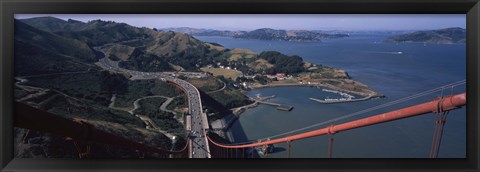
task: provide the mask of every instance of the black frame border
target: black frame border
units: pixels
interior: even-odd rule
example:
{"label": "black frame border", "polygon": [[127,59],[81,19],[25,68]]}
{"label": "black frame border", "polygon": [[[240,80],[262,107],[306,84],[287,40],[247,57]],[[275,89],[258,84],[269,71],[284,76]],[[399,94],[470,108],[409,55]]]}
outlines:
{"label": "black frame border", "polygon": [[[0,87],[0,171],[72,171],[76,170],[87,171],[142,171],[150,170],[173,171],[206,171],[216,170],[223,171],[227,170],[238,171],[250,170],[259,171],[316,171],[320,170],[335,171],[350,171],[355,170],[362,171],[383,170],[396,171],[478,171],[480,154],[478,106],[480,101],[478,94],[479,85],[480,29],[480,5],[479,0],[333,0],[248,0],[241,1],[235,0],[162,0],[105,0],[101,1],[89,0],[2,0],[0,4],[0,22],[1,30],[0,35],[2,39],[0,43],[0,77],[2,83]],[[77,160],[55,159],[13,159],[13,69],[13,17],[14,13],[35,14],[161,14],[240,14],[244,13],[253,14],[395,14],[466,14],[467,18],[467,151],[467,159],[258,159],[254,160],[250,159],[239,160],[221,159],[210,160],[206,159],[116,160]]]}

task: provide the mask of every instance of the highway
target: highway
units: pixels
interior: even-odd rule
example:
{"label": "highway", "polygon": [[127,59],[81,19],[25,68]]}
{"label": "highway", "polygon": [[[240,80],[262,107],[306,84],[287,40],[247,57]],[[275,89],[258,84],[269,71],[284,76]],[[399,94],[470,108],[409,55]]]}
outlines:
{"label": "highway", "polygon": [[171,82],[175,83],[184,89],[185,93],[187,94],[189,106],[189,111],[191,115],[191,131],[190,135],[191,147],[191,157],[194,158],[206,158],[206,157],[210,158],[209,152],[208,141],[206,138],[206,134],[205,129],[208,129],[208,122],[205,113],[203,113],[200,95],[197,89],[191,84],[183,80],[179,79],[173,79]]}
{"label": "highway", "polygon": [[146,79],[160,79],[163,81],[170,82],[177,85],[184,91],[187,96],[188,100],[189,113],[191,116],[191,129],[189,141],[190,145],[189,148],[190,158],[211,158],[208,142],[205,131],[209,128],[208,121],[206,115],[203,111],[200,95],[198,89],[187,81],[182,80],[175,77],[179,74],[189,77],[198,77],[204,75],[200,73],[190,72],[181,72],[177,73],[171,72],[147,72],[135,71],[121,68],[118,66],[118,62],[112,61],[107,58],[102,58],[95,64],[102,68],[113,72],[126,73],[132,76],[129,80]]}

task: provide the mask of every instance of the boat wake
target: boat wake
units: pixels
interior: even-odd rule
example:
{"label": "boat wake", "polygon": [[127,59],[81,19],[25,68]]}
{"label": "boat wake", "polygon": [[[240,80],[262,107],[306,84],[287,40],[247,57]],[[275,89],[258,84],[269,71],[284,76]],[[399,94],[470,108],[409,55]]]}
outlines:
{"label": "boat wake", "polygon": [[375,51],[365,51],[363,52],[370,53],[381,54],[385,54],[400,55],[404,53],[401,51],[389,52]]}

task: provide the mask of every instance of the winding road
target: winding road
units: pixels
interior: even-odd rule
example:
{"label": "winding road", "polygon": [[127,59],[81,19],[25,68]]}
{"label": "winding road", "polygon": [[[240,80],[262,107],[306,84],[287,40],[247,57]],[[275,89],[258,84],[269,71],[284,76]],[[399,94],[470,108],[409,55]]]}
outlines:
{"label": "winding road", "polygon": [[[206,132],[209,128],[208,121],[206,115],[203,111],[200,94],[197,88],[188,82],[174,77],[176,73],[170,72],[147,72],[135,71],[121,68],[118,66],[118,62],[114,62],[107,58],[102,58],[95,64],[100,67],[106,70],[113,72],[125,73],[132,76],[129,80],[150,79],[159,79],[163,81],[172,83],[180,87],[184,91],[187,96],[188,100],[189,113],[191,117],[191,127],[186,128],[191,128],[189,142],[189,158],[211,158],[211,156],[207,138],[206,137]],[[181,72],[186,75],[195,76],[201,76],[201,74],[192,72]],[[135,102],[134,104],[134,110],[135,108]]]}

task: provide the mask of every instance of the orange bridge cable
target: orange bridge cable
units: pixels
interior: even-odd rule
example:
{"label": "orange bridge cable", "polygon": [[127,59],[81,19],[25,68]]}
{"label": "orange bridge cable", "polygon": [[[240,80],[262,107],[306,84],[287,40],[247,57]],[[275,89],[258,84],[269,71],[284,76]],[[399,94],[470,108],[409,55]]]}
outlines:
{"label": "orange bridge cable", "polygon": [[20,102],[15,102],[14,117],[15,117],[14,126],[18,127],[56,134],[68,137],[78,141],[94,142],[125,147],[145,152],[164,154],[180,153],[186,149],[188,142],[182,150],[176,151],[172,151],[157,147],[150,146],[128,139],[97,129],[91,125],[81,120],[76,119],[72,120],[61,117],[42,110],[37,109]]}
{"label": "orange bridge cable", "polygon": [[287,141],[288,145],[288,151],[287,158],[290,158],[291,154],[291,141]]}
{"label": "orange bridge cable", "polygon": [[437,158],[440,149],[441,141],[443,135],[443,131],[446,119],[448,115],[449,111],[445,111],[440,113],[439,113],[437,119],[436,118],[435,134],[432,140],[432,145],[430,154],[430,158]]}
{"label": "orange bridge cable", "polygon": [[440,99],[438,99],[408,107],[397,110],[368,117],[327,127],[308,132],[280,138],[271,140],[254,143],[239,145],[225,145],[215,142],[211,138],[207,136],[207,137],[214,145],[227,148],[240,148],[249,147],[260,146],[279,143],[308,138],[321,135],[332,134],[339,132],[348,130],[372,125],[391,121],[406,118],[420,115],[437,111],[437,106],[441,106],[446,111],[459,108],[466,105],[466,93],[462,93],[445,97],[443,101],[439,104]]}
{"label": "orange bridge cable", "polygon": [[[443,125],[441,126],[442,121],[441,121],[444,115],[444,113],[439,100],[439,106],[438,104],[437,109],[435,112],[435,125],[433,133],[432,144],[432,145],[430,148],[430,158],[433,158],[435,153],[436,147],[438,144],[438,137],[441,133],[440,131],[443,126]],[[440,96],[440,100],[442,101],[443,89],[442,92]]]}
{"label": "orange bridge cable", "polygon": [[250,147],[252,148],[251,157],[254,158],[254,155],[255,147]]}
{"label": "orange bridge cable", "polygon": [[[277,138],[284,135],[292,134],[298,132],[303,131],[307,129],[335,122],[339,120],[343,120],[349,118],[369,112],[390,106],[407,101],[417,98],[425,96],[436,92],[441,91],[448,87],[452,87],[452,95],[453,93],[453,89],[454,87],[466,84],[466,80],[461,80],[456,82],[455,82],[439,87],[419,93],[418,93],[414,95],[403,98],[383,104],[369,108],[350,114],[322,122],[305,127],[286,132],[271,136],[262,138],[257,140],[263,140],[268,139]],[[254,143],[257,141],[244,141],[246,142],[242,142],[231,144],[224,144],[227,145],[240,145]]]}
{"label": "orange bridge cable", "polygon": [[435,115],[435,124],[433,134],[431,146],[429,156],[431,158],[433,157],[433,153],[435,148],[435,142],[438,134],[439,116],[438,112],[436,112]]}
{"label": "orange bridge cable", "polygon": [[[430,158],[435,158],[438,150],[439,144],[440,144],[439,139],[441,139],[441,135],[443,134],[443,130],[444,122],[449,111],[444,111],[442,105],[441,107],[441,103],[443,100],[442,96],[441,96],[440,95],[440,100],[438,103],[437,109],[435,112],[435,118],[436,116],[435,123],[434,132],[432,140],[432,143],[430,151]],[[441,95],[443,95],[443,89],[441,94]]]}
{"label": "orange bridge cable", "polygon": [[334,136],[333,138],[334,134],[330,134],[330,136],[328,144],[328,158],[332,158],[332,152],[333,146]]}
{"label": "orange bridge cable", "polygon": [[245,158],[245,148],[242,148],[242,158]]}

